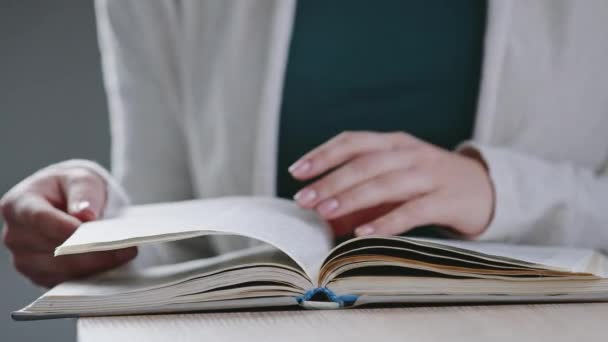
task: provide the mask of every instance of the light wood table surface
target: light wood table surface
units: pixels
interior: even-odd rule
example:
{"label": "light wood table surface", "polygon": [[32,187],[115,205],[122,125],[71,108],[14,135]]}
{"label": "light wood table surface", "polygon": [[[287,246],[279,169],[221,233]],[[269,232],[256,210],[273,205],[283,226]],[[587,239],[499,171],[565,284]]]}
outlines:
{"label": "light wood table surface", "polygon": [[309,342],[324,341],[462,341],[608,341],[608,303],[564,304],[412,307],[313,311],[289,311],[235,312],[84,318],[77,320],[79,342],[112,341],[148,342],[157,341],[303,341]]}

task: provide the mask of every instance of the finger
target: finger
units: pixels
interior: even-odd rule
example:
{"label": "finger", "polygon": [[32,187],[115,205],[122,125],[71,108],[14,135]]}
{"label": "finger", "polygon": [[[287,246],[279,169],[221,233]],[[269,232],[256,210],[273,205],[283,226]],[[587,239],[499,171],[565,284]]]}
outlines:
{"label": "finger", "polygon": [[[47,253],[42,254],[40,253],[21,253],[12,255],[12,262],[14,269],[28,278],[34,283],[40,286],[47,287],[51,287],[63,281],[64,279],[63,275],[48,272],[46,267],[36,267],[30,262],[36,258],[36,265],[47,265],[52,264],[52,255]],[[41,262],[44,258],[48,262]]]}
{"label": "finger", "polygon": [[398,149],[400,150],[378,152],[368,154],[358,157],[298,192],[294,198],[299,205],[305,208],[312,208],[322,201],[348,189],[362,182],[373,178],[385,173],[392,172],[401,169],[406,170],[415,163],[414,158],[417,155],[408,149]]}
{"label": "finger", "polygon": [[438,214],[438,206],[434,204],[433,196],[422,196],[407,202],[385,215],[369,223],[355,229],[355,235],[359,236],[376,235],[396,235],[404,233],[414,228],[419,226],[437,223],[441,221]]}
{"label": "finger", "polygon": [[85,169],[75,169],[60,178],[62,189],[66,197],[68,213],[78,218],[83,221],[90,221],[99,218],[105,204],[106,198],[105,184],[101,178],[95,174]]}
{"label": "finger", "polygon": [[3,242],[8,249],[15,253],[21,252],[42,253],[52,253],[56,246],[56,245],[41,235],[37,234],[33,230],[22,227],[17,227],[6,225],[3,231]]}
{"label": "finger", "polygon": [[123,249],[111,251],[96,252],[74,255],[67,255],[55,257],[58,263],[66,272],[68,277],[73,278],[78,278],[87,276],[117,267],[135,258],[137,254],[137,247],[131,247]]}
{"label": "finger", "polygon": [[418,140],[404,133],[349,132],[345,132],[331,139],[327,142],[316,148],[311,151],[297,161],[289,168],[289,172],[297,179],[304,180],[315,177],[359,155],[376,151],[389,150],[410,145]]}
{"label": "finger", "polygon": [[316,211],[325,219],[330,219],[349,214],[355,211],[376,206],[381,204],[408,200],[427,192],[431,191],[433,187],[429,176],[414,170],[399,170],[394,172],[390,172],[361,183],[319,203],[316,207]]}
{"label": "finger", "polygon": [[66,240],[75,230],[79,226],[81,222],[77,219],[67,214],[52,206],[48,201],[41,197],[34,194],[27,194],[20,197],[16,200],[12,206],[12,221],[16,227],[27,227],[26,229],[33,230],[32,234],[39,234],[57,245]]}
{"label": "finger", "polygon": [[402,204],[400,203],[386,203],[375,207],[359,210],[348,215],[344,215],[328,221],[336,237],[340,237],[351,234],[353,233],[354,229],[362,225],[386,214]]}
{"label": "finger", "polygon": [[53,278],[60,281],[84,277],[114,268],[123,264],[133,259],[137,254],[137,249],[134,247],[113,251],[96,252],[74,255],[67,255],[55,257],[51,254],[47,253],[27,253],[14,255],[14,265],[17,270],[29,277],[44,278]]}

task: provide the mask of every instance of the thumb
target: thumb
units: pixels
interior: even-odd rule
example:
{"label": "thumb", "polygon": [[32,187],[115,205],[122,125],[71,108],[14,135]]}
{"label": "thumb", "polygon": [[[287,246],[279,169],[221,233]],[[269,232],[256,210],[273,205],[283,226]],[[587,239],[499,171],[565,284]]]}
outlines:
{"label": "thumb", "polygon": [[74,169],[67,172],[62,178],[61,182],[66,199],[66,205],[68,213],[84,222],[94,220],[100,217],[106,201],[106,189],[104,180],[98,175],[92,171],[85,169]]}

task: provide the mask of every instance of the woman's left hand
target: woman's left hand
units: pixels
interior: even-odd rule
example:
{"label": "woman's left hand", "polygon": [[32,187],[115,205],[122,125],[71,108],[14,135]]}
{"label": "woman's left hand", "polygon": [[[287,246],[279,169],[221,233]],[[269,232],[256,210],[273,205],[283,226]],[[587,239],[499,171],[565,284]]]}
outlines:
{"label": "woman's left hand", "polygon": [[323,175],[320,179],[299,191],[294,198],[299,205],[305,208],[314,208],[325,220],[332,221],[350,216],[365,217],[370,222],[359,222],[354,226],[356,235],[395,235],[406,232],[418,226],[436,224],[449,227],[465,237],[473,237],[483,232],[489,223],[493,214],[494,202],[493,186],[485,166],[479,158],[448,151],[422,141],[405,133],[344,132],[306,154],[288,169],[297,180],[307,180]]}

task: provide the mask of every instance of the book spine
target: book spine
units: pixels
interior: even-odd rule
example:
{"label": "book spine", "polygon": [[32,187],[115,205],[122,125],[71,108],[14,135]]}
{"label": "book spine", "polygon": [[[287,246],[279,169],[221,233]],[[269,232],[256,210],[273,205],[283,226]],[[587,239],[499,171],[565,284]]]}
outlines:
{"label": "book spine", "polygon": [[305,308],[316,309],[320,309],[343,308],[351,306],[356,302],[358,296],[349,294],[345,295],[337,295],[332,291],[326,287],[318,287],[320,288],[315,288],[308,291],[301,296],[296,298],[299,305]]}

